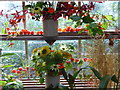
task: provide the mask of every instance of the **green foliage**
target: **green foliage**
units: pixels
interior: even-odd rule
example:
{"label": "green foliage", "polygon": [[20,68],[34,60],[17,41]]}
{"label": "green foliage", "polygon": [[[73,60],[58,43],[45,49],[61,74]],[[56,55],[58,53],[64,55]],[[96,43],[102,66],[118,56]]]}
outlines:
{"label": "green foliage", "polygon": [[100,81],[99,90],[106,90],[108,84],[111,79],[111,76],[107,75],[105,75],[105,77],[104,75]]}
{"label": "green foliage", "polygon": [[44,83],[44,78],[42,77],[40,77],[39,81],[40,83]]}
{"label": "green foliage", "polygon": [[13,66],[15,65],[6,65],[2,66],[2,68],[14,67]]}
{"label": "green foliage", "polygon": [[81,17],[77,15],[74,15],[69,18],[73,20],[73,21],[77,21],[81,19]]}
{"label": "green foliage", "polygon": [[91,23],[95,21],[89,16],[91,15],[86,15],[88,16],[83,17],[83,23]]}
{"label": "green foliage", "polygon": [[102,77],[101,76],[99,72],[95,69],[93,67],[89,67],[93,72],[98,79],[100,80],[99,89],[100,90],[106,90],[108,84],[110,80],[115,81],[113,82],[118,83],[118,78],[117,80],[116,75],[110,76],[111,75],[106,75]]}
{"label": "green foliage", "polygon": [[15,55],[15,53],[4,53],[6,54],[2,54],[0,57],[7,56]]}

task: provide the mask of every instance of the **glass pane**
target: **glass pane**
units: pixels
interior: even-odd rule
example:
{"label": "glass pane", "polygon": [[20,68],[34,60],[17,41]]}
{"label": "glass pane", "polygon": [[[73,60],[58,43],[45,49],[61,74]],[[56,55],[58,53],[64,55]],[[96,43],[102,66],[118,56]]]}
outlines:
{"label": "glass pane", "polygon": [[18,70],[17,69],[17,68],[26,66],[25,53],[25,45],[24,41],[11,41],[13,42],[7,41],[0,41],[0,43],[2,43],[0,47],[2,50],[2,55],[9,53],[14,53],[14,55],[3,56],[1,60],[3,61],[0,61],[0,64],[4,65],[2,66],[7,65],[12,65],[14,66],[10,67],[3,68],[3,73],[7,74],[8,75],[13,74],[10,72],[14,69]]}

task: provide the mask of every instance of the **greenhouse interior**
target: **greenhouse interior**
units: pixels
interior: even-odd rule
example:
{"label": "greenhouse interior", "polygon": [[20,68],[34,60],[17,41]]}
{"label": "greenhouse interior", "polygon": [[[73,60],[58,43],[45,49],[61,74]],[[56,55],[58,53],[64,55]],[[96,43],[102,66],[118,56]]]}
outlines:
{"label": "greenhouse interior", "polygon": [[0,90],[110,90],[120,90],[120,0],[102,0],[104,1],[96,0],[4,0],[0,0],[0,62]]}

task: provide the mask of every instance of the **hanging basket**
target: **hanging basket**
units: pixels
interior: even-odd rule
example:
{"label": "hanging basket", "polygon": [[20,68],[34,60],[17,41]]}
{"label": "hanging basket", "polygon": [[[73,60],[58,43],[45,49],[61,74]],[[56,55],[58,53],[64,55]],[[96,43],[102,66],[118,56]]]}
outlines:
{"label": "hanging basket", "polygon": [[58,36],[58,20],[49,19],[45,19],[44,21],[43,19],[43,28],[44,36],[46,39],[55,38]]}

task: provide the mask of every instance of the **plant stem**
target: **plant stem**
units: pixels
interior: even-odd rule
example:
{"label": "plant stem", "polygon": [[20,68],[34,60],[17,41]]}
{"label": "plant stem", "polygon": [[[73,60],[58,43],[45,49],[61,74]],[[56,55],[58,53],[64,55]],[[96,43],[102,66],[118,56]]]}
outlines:
{"label": "plant stem", "polygon": [[116,90],[118,89],[120,76],[120,70],[119,68],[118,75],[118,81],[116,86]]}

